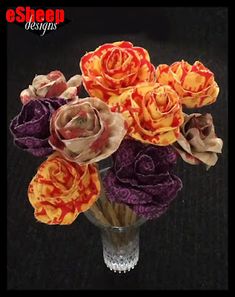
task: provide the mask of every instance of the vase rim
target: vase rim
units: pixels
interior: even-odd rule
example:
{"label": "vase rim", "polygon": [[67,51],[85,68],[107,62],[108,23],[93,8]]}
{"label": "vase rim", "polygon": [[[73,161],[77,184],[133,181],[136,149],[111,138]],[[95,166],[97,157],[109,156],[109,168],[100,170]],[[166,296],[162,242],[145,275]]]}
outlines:
{"label": "vase rim", "polygon": [[139,227],[147,221],[147,219],[143,217],[139,217],[133,224],[125,226],[112,226],[102,224],[96,220],[92,214],[91,213],[89,209],[88,211],[84,212],[84,214],[90,222],[94,224],[95,226],[100,228],[101,229],[107,230],[111,230],[115,232],[124,232],[130,229],[138,228]]}
{"label": "vase rim", "polygon": [[[98,221],[93,215],[90,209],[88,209],[88,210],[84,212],[84,214],[90,222],[94,224],[95,226],[101,228],[99,229],[111,230],[115,232],[124,232],[130,229],[132,229],[137,228],[143,224],[147,221],[147,219],[143,217],[137,217],[137,219],[133,224],[125,226],[106,225]],[[98,170],[101,176],[107,172],[112,166],[107,166],[107,167]]]}

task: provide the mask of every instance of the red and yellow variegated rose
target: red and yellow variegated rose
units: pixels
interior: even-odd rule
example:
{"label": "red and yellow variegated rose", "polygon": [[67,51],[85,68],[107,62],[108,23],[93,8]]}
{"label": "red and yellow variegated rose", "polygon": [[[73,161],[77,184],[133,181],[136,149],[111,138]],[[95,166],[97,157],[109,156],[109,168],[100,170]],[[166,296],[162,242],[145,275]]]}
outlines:
{"label": "red and yellow variegated rose", "polygon": [[181,62],[176,62],[169,66],[164,64],[158,66],[156,72],[157,78],[157,82],[163,84],[167,84],[173,87],[178,94],[180,98],[182,104],[189,108],[196,108],[211,104],[215,102],[219,92],[219,88],[217,84],[214,79],[214,74],[200,62],[198,60],[192,65],[182,60]]}
{"label": "red and yellow variegated rose", "polygon": [[110,99],[110,105],[113,105],[112,110],[121,112],[127,123],[128,129],[128,134],[132,137],[143,142],[163,146],[169,145],[176,141],[179,135],[179,128],[183,121],[182,107],[179,100],[177,93],[169,86],[156,83],[144,83],[146,84],[141,84],[132,89],[128,90],[118,97],[114,96]]}
{"label": "red and yellow variegated rose", "polygon": [[114,95],[119,95],[121,94],[130,87],[134,86],[142,82],[155,82],[156,79],[155,68],[150,62],[149,54],[144,48],[138,47],[134,47],[132,43],[124,41],[109,44],[105,44],[99,47],[94,52],[89,52],[83,56],[80,62],[80,66],[83,78],[83,83],[90,96],[97,97],[107,102],[110,97]]}
{"label": "red and yellow variegated rose", "polygon": [[80,165],[67,161],[58,153],[53,153],[46,161],[42,163],[29,185],[28,192],[29,200],[35,210],[34,214],[36,219],[41,222],[52,225],[58,224],[63,225],[71,224],[75,220],[79,213],[83,212],[90,208],[99,196],[100,190],[100,183],[97,169],[95,165]]}

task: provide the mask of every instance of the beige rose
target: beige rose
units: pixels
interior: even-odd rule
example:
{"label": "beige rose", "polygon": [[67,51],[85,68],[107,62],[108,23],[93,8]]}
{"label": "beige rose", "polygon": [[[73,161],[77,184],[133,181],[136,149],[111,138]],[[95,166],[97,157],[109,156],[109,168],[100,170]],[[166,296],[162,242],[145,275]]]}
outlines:
{"label": "beige rose", "polygon": [[207,165],[207,169],[215,165],[218,159],[217,153],[221,153],[223,145],[223,141],[216,136],[212,117],[209,113],[202,115],[199,113],[195,113],[188,115],[184,113],[184,122],[181,128],[181,133],[174,146],[179,153],[183,160],[190,164],[196,164],[203,163]]}
{"label": "beige rose", "polygon": [[79,92],[82,83],[82,79],[81,75],[75,75],[66,82],[64,75],[60,71],[56,70],[46,75],[36,75],[32,82],[32,85],[29,85],[29,87],[21,92],[20,97],[22,103],[25,104],[29,101],[34,99],[41,98],[57,97],[67,99],[73,99],[78,98],[77,95]]}
{"label": "beige rose", "polygon": [[64,157],[69,160],[81,164],[87,164],[97,162],[106,158],[116,151],[126,133],[125,124],[121,114],[113,112],[109,109],[108,105],[97,98],[89,98],[79,99],[64,105],[64,107],[56,110],[51,119],[50,129],[51,131],[51,137],[49,138],[49,142],[54,149],[61,152]]}

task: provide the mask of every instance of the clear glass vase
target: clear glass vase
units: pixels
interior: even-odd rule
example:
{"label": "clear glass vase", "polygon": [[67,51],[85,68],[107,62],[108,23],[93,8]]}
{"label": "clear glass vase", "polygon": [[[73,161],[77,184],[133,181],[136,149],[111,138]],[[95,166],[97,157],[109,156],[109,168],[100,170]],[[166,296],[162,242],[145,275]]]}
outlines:
{"label": "clear glass vase", "polygon": [[135,267],[139,259],[139,241],[140,227],[146,220],[142,218],[138,218],[132,225],[120,227],[121,226],[108,226],[100,224],[95,217],[91,210],[84,213],[88,219],[100,229],[103,249],[103,258],[106,265],[109,269],[115,272],[125,272],[129,271]]}
{"label": "clear glass vase", "polygon": [[[115,272],[125,272],[129,271],[135,267],[139,259],[139,243],[140,227],[146,220],[145,218],[139,217],[126,205],[112,202],[108,200],[102,187],[101,195],[97,201],[88,211],[84,212],[89,221],[99,228],[101,235],[103,251],[103,256],[104,262],[109,269]],[[101,181],[103,177],[108,168],[101,172]]]}

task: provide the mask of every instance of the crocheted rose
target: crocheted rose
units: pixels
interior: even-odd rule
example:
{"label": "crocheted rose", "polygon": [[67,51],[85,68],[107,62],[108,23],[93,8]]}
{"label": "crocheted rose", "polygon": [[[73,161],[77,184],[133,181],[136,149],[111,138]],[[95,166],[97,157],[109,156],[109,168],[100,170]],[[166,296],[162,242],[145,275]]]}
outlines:
{"label": "crocheted rose", "polygon": [[211,104],[215,102],[217,97],[219,93],[219,88],[217,84],[214,79],[214,74],[200,62],[196,61],[193,65],[191,65],[183,60],[180,62],[176,62],[169,66],[165,64],[159,65],[156,70],[157,78],[157,82],[164,84],[168,84],[173,87],[178,94],[180,98],[182,104],[189,108],[196,108]]}
{"label": "crocheted rose", "polygon": [[35,210],[34,213],[36,219],[41,222],[52,225],[58,224],[63,225],[71,224],[75,220],[79,213],[83,212],[89,209],[97,199],[99,197],[100,189],[100,183],[97,170],[95,165],[85,165],[81,166],[75,163],[72,163],[66,160],[58,153],[53,153],[46,161],[42,163],[29,185],[28,192],[29,201]]}
{"label": "crocheted rose", "polygon": [[223,143],[222,139],[218,138],[215,133],[215,129],[213,123],[213,119],[210,113],[203,115],[199,113],[194,113],[189,115],[184,114],[184,123],[181,127],[181,133],[174,146],[184,161],[188,163],[193,165],[197,164],[202,163],[206,164],[208,168],[215,165],[218,159],[217,153],[221,153],[222,151]]}
{"label": "crocheted rose", "polygon": [[48,138],[50,135],[49,127],[50,129],[50,120],[52,113],[67,102],[67,101],[61,98],[43,98],[29,101],[27,104],[23,105],[20,113],[11,121],[10,126],[10,130],[14,137],[14,141],[15,145],[37,157],[43,157],[47,156],[53,152],[52,148],[48,142]]}
{"label": "crocheted rose", "polygon": [[81,75],[76,75],[70,78],[67,82],[62,72],[55,70],[46,75],[36,75],[32,83],[28,88],[23,90],[20,95],[20,98],[23,104],[26,104],[28,101],[40,98],[57,97],[67,99],[72,99],[77,98],[77,94],[78,94],[81,86],[82,80]]}
{"label": "crocheted rose", "polygon": [[172,201],[176,196],[178,192],[182,187],[182,183],[180,179],[171,172],[176,161],[176,155],[171,146],[162,147],[150,145],[145,145],[139,142],[131,140],[124,140],[117,151],[114,155],[114,162],[113,167],[109,169],[104,179],[104,185],[107,196],[111,201],[127,204],[131,208],[139,215],[149,219],[157,218],[163,214],[167,209]]}
{"label": "crocheted rose", "polygon": [[88,93],[92,96],[97,97],[107,102],[110,96],[121,94],[130,87],[136,85],[141,82],[155,82],[155,67],[150,62],[149,54],[144,48],[136,47],[131,43],[126,41],[105,44],[97,48],[95,51],[89,52],[83,56],[80,62],[80,66],[83,78],[83,83]]}
{"label": "crocheted rose", "polygon": [[107,104],[96,98],[86,98],[82,99],[79,99],[63,106],[54,113],[51,122],[51,136],[49,140],[50,143],[54,149],[60,151],[65,158],[71,161],[81,164],[85,164],[97,162],[110,156],[119,146],[126,133],[126,130],[124,124],[124,120],[120,114],[118,113],[111,112]]}
{"label": "crocheted rose", "polygon": [[126,91],[121,95],[111,97],[109,101],[112,110],[120,112],[126,120],[128,128],[128,134],[133,138],[142,142],[163,146],[169,145],[176,141],[176,140],[179,135],[180,126],[183,122],[183,118],[182,107],[177,93],[169,86],[156,83],[143,83],[145,84],[140,84],[133,88]]}

